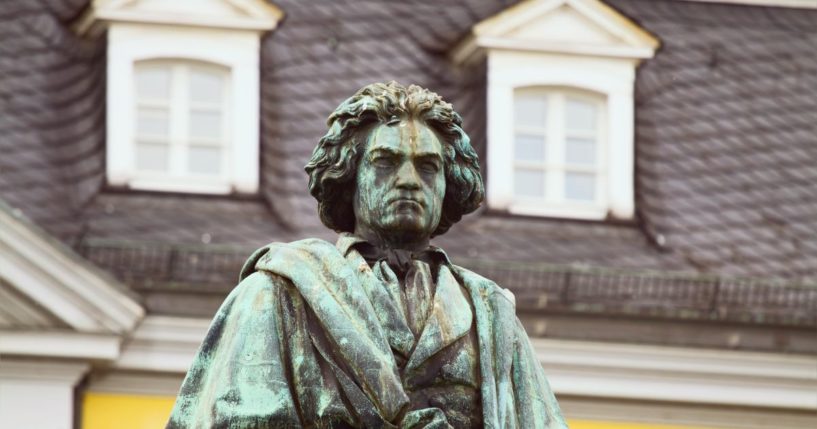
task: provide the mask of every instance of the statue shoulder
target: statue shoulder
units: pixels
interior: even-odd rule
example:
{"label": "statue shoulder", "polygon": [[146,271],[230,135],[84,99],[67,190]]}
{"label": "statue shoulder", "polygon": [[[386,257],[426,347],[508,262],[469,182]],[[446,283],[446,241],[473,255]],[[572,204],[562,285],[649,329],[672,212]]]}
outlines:
{"label": "statue shoulder", "polygon": [[463,267],[451,264],[451,266],[454,273],[466,287],[479,289],[481,295],[488,297],[498,294],[508,300],[515,308],[515,296],[510,290],[500,287],[497,283],[470,270]]}
{"label": "statue shoulder", "polygon": [[264,257],[277,252],[294,252],[306,255],[324,256],[334,253],[339,253],[334,244],[322,239],[314,238],[308,238],[287,243],[281,242],[274,242],[266,245],[258,249],[251,254],[245,262],[240,272],[239,281],[243,280],[256,271],[259,263]]}

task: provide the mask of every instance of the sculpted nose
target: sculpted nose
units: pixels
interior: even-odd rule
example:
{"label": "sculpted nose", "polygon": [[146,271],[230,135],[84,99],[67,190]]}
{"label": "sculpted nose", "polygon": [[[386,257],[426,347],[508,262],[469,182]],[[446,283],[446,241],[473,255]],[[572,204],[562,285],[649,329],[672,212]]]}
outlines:
{"label": "sculpted nose", "polygon": [[420,189],[420,178],[416,169],[411,162],[404,162],[397,171],[396,186],[405,189]]}

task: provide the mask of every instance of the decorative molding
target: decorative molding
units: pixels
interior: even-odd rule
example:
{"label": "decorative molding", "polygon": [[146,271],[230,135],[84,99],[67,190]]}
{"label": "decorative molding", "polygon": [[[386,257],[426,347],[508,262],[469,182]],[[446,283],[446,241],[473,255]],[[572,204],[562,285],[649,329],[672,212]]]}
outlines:
{"label": "decorative molding", "polygon": [[[770,409],[817,410],[817,356],[702,349],[559,340],[532,338],[533,346],[557,395],[575,398],[599,398],[643,402],[696,404],[702,406],[707,404]],[[116,371],[97,380],[95,390],[127,393],[164,394],[175,388],[176,380],[186,372],[200,345],[209,326],[209,320],[153,316],[148,316],[124,346],[122,356],[114,365]],[[141,383],[130,372],[161,373],[170,377]]]}
{"label": "decorative molding", "polygon": [[12,355],[63,358],[113,360],[120,356],[121,337],[117,335],[86,334],[82,333],[59,331],[0,331],[0,355]]}
{"label": "decorative molding", "polygon": [[0,380],[4,381],[13,380],[25,380],[29,381],[34,380],[63,383],[68,385],[73,386],[79,381],[90,368],[90,364],[83,362],[39,361],[34,361],[3,358],[0,365]]}
{"label": "decorative molding", "polygon": [[817,356],[728,351],[542,339],[534,338],[531,342],[555,392],[561,395],[636,400],[804,410],[817,411]]}
{"label": "decorative molding", "polygon": [[122,371],[110,371],[91,374],[86,390],[87,392],[132,395],[165,396],[175,397],[178,393],[185,376],[185,373],[144,372]]}
{"label": "decorative molding", "polygon": [[817,427],[817,414],[807,410],[799,411],[788,409],[755,408],[679,403],[636,401],[586,397],[575,397],[559,394],[558,399],[563,414],[568,417],[570,423],[577,426],[579,422],[595,423],[602,422],[609,422],[611,428],[650,427],[667,429],[679,428],[762,429],[775,428],[798,429],[812,429]]}
{"label": "decorative molding", "polygon": [[703,3],[710,3],[729,4],[749,6],[779,7],[788,8],[817,9],[817,0],[683,0],[683,1]]}
{"label": "decorative molding", "polygon": [[0,279],[0,302],[4,303],[0,307],[0,330],[41,329],[54,328],[58,327],[63,328],[69,328],[60,319],[56,317],[49,311],[33,301],[1,278]]}
{"label": "decorative molding", "polygon": [[[0,205],[0,256],[0,275],[11,288],[36,306],[32,311],[42,313],[43,309],[60,321],[54,328],[62,328],[66,325],[75,330],[84,333],[119,334],[130,331],[144,315],[144,309],[126,292],[126,287],[23,218],[21,212],[10,210],[6,205]],[[22,300],[2,300],[0,306],[19,304]]]}
{"label": "decorative molding", "polygon": [[74,25],[74,31],[81,35],[97,36],[112,23],[138,23],[215,28],[261,32],[273,30],[284,16],[283,10],[274,5],[262,0],[201,0],[197,1],[183,0],[166,1],[146,0],[93,0],[88,10]]}
{"label": "decorative molding", "polygon": [[148,316],[125,343],[121,356],[114,365],[117,369],[130,370],[155,371],[186,373],[202,342],[210,324],[210,319],[202,319],[156,316]]}
{"label": "decorative molding", "polygon": [[449,56],[455,64],[471,63],[480,59],[489,49],[516,50],[571,55],[588,55],[636,59],[650,58],[661,43],[656,38],[630,20],[599,0],[527,0],[519,3],[473,26],[470,34],[450,52]]}
{"label": "decorative molding", "polygon": [[600,46],[580,43],[540,41],[532,40],[515,40],[498,37],[483,36],[474,40],[480,48],[491,49],[496,49],[573,55],[584,55],[615,58],[645,59],[652,58],[654,54],[654,49],[649,47],[613,46]]}

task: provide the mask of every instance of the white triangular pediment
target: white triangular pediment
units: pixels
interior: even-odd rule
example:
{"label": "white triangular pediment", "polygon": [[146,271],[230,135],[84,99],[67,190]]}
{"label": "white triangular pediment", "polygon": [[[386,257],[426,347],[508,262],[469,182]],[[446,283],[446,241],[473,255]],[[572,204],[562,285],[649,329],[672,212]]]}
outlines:
{"label": "white triangular pediment", "polygon": [[639,59],[651,57],[659,44],[656,38],[621,14],[599,0],[528,0],[518,4],[473,26],[470,35],[452,51],[452,58],[459,63],[466,61],[475,54],[486,49],[498,49],[622,57]]}
{"label": "white triangular pediment", "polygon": [[577,11],[568,4],[564,4],[533,20],[525,23],[512,29],[501,36],[511,39],[575,43],[602,44],[618,44],[622,42],[618,37],[604,28],[600,25]]}
{"label": "white triangular pediment", "polygon": [[205,16],[217,16],[215,15],[230,16],[234,18],[251,16],[244,11],[236,7],[230,1],[208,0],[175,0],[171,1],[161,0],[130,0],[122,5],[119,11],[179,15],[183,14]]}
{"label": "white triangular pediment", "polygon": [[11,209],[0,201],[0,269],[0,337],[8,336],[3,332],[42,332],[55,331],[78,334],[120,336],[131,331],[145,314],[144,310],[126,287],[63,244],[50,236],[22,216],[21,212]]}
{"label": "white triangular pediment", "polygon": [[114,23],[130,23],[176,25],[258,31],[268,31],[274,29],[283,17],[283,11],[275,5],[263,0],[94,0],[88,11],[74,27],[79,34],[97,33],[107,25]]}

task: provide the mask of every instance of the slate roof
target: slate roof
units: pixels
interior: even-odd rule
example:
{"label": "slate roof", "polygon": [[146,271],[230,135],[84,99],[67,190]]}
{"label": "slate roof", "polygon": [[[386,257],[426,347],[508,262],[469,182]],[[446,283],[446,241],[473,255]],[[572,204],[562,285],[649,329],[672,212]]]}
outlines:
{"label": "slate roof", "polygon": [[0,197],[11,206],[18,208],[52,234],[71,243],[82,230],[79,214],[82,206],[99,191],[104,179],[105,93],[105,40],[81,40],[70,31],[68,23],[78,15],[85,6],[86,1],[53,0],[37,2],[4,2],[0,7],[0,121]]}
{"label": "slate roof", "polygon": [[611,0],[612,5],[661,38],[662,48],[653,60],[647,62],[639,69],[636,90],[637,203],[645,230],[653,237],[662,236],[666,246],[700,272],[817,280],[817,55],[817,10],[805,10],[663,1]]}
{"label": "slate roof", "polygon": [[[260,195],[223,197],[131,192],[104,187],[105,41],[76,38],[68,27],[87,4],[87,0],[46,0],[39,2],[5,2],[0,13],[0,197],[100,265],[109,268],[143,295],[150,311],[208,316],[229,289],[245,256],[264,243],[314,236],[332,239],[333,235],[318,223],[314,201],[307,193],[303,166],[325,128],[325,119],[336,105],[366,83],[393,80],[430,87],[455,105],[478,152],[485,157],[485,63],[459,70],[450,64],[445,54],[476,23],[515,3],[501,0],[418,1],[275,1],[287,14],[279,28],[263,39],[261,80],[262,188]],[[609,0],[610,4],[661,39],[662,49],[639,69],[636,85],[636,169],[637,219],[630,223],[576,221],[519,217],[485,211],[472,215],[435,241],[453,257],[490,271],[490,262],[509,261],[536,271],[541,264],[781,279],[795,283],[817,283],[817,56],[817,11],[673,1]],[[200,300],[182,309],[167,298],[173,294]],[[495,280],[513,283],[515,274],[495,271]]]}

